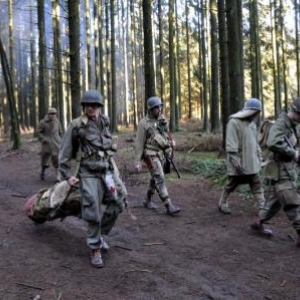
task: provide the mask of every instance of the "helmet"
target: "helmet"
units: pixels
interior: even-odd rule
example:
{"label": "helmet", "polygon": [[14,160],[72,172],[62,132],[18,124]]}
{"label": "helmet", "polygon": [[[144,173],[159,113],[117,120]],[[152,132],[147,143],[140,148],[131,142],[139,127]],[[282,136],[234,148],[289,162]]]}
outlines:
{"label": "helmet", "polygon": [[260,100],[256,98],[252,98],[248,99],[245,103],[245,105],[243,109],[244,111],[247,110],[254,110],[261,111],[262,109],[262,105]]}
{"label": "helmet", "polygon": [[51,108],[48,109],[48,114],[57,114],[57,112],[56,108],[51,107]]}
{"label": "helmet", "polygon": [[292,111],[300,113],[300,98],[296,98],[291,105],[291,107]]}
{"label": "helmet", "polygon": [[83,95],[81,101],[81,105],[87,104],[91,103],[98,104],[101,106],[103,106],[103,98],[101,94],[96,90],[87,90]]}
{"label": "helmet", "polygon": [[155,96],[151,97],[147,100],[147,109],[150,110],[155,107],[160,106],[162,106],[162,102],[160,98]]}

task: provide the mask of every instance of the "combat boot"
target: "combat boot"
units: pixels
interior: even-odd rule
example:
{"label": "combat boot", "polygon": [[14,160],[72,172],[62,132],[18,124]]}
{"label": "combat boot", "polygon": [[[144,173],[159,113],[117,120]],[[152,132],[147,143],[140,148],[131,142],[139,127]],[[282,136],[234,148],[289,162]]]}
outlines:
{"label": "combat boot", "polygon": [[100,248],[96,248],[98,249],[92,249],[91,256],[91,265],[96,268],[99,268],[103,267],[103,263],[101,255]]}
{"label": "combat boot", "polygon": [[229,193],[227,191],[223,190],[222,194],[219,201],[218,206],[219,211],[225,214],[231,214],[231,211],[229,207],[228,199]]}
{"label": "combat boot", "polygon": [[256,221],[254,222],[250,225],[251,229],[257,233],[257,234],[267,237],[272,237],[273,235],[272,231],[269,229],[264,228],[263,222],[261,219],[260,221]]}
{"label": "combat boot", "polygon": [[158,207],[153,200],[153,196],[154,194],[150,192],[147,193],[147,198],[144,200],[143,205],[146,208],[152,210],[157,210],[158,208]]}
{"label": "combat boot", "polygon": [[106,241],[101,237],[101,244],[100,249],[104,251],[108,251],[110,247]]}
{"label": "combat boot", "polygon": [[167,215],[171,215],[171,216],[176,214],[180,212],[182,210],[179,207],[174,205],[170,202],[165,204],[166,209],[166,213]]}

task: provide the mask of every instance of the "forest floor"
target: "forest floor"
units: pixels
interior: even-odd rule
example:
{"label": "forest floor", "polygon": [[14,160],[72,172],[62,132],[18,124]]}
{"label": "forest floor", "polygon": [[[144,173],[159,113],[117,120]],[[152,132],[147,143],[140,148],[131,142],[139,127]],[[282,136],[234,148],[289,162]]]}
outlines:
{"label": "forest floor", "polygon": [[[40,225],[36,225],[24,215],[24,205],[27,197],[37,192],[40,188],[53,185],[55,179],[53,169],[49,170],[45,181],[39,180],[39,144],[27,138],[23,140],[22,150],[14,152],[7,151],[10,145],[6,142],[0,142],[0,300],[51,299],[179,299],[300,299],[300,249],[295,247],[296,235],[282,212],[268,225],[274,230],[274,236],[268,240],[253,234],[249,227],[257,212],[251,200],[243,200],[237,193],[231,196],[232,215],[222,215],[216,207],[221,191],[204,178],[187,173],[178,180],[173,172],[168,178],[167,184],[173,202],[183,209],[178,217],[165,216],[162,204],[157,212],[146,210],[141,205],[147,189],[149,176],[146,170],[138,175],[133,173],[133,142],[125,142],[129,134],[119,138],[123,142],[117,160],[129,193],[128,198],[132,213],[138,218],[134,221],[126,211],[121,214],[116,225],[107,239],[111,249],[103,255],[105,266],[101,269],[92,268],[89,261],[89,253],[85,240],[85,224],[82,220],[71,217],[61,222],[57,220]],[[155,200],[160,204],[157,195]]]}

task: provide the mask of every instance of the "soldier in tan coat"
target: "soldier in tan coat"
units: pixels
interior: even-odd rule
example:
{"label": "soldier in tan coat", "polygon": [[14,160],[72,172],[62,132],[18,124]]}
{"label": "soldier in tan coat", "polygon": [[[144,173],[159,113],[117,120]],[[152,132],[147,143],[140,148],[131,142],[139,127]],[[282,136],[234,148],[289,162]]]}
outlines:
{"label": "soldier in tan coat", "polygon": [[58,158],[59,146],[61,139],[63,133],[61,125],[59,121],[56,116],[58,111],[54,108],[49,108],[48,113],[43,120],[41,120],[38,126],[37,132],[38,138],[41,143],[41,153],[40,151],[41,159],[41,168],[40,179],[44,180],[45,175],[45,171],[50,165],[50,160],[56,171],[57,180],[59,180],[58,165]]}
{"label": "soldier in tan coat", "polygon": [[261,168],[261,150],[257,141],[257,129],[255,121],[262,109],[260,99],[252,98],[246,101],[244,109],[230,116],[226,131],[227,172],[228,176],[227,182],[223,188],[223,191],[218,204],[219,211],[227,215],[231,213],[229,206],[228,199],[229,195],[235,190],[238,185],[243,184],[249,184],[251,192],[261,208],[264,203],[264,197],[263,190],[260,178],[258,174]]}
{"label": "soldier in tan coat", "polygon": [[165,156],[172,156],[172,151],[173,141],[170,136],[166,119],[161,113],[161,109],[162,103],[160,98],[156,97],[150,97],[147,102],[148,114],[139,122],[135,146],[135,168],[137,172],[141,172],[141,160],[146,163],[151,175],[149,186],[146,199],[143,204],[145,208],[157,210],[157,207],[153,201],[153,196],[156,190],[161,200],[165,205],[167,214],[174,215],[180,212],[180,208],[172,204],[171,200],[167,191],[165,177],[163,168],[165,161]]}
{"label": "soldier in tan coat", "polygon": [[251,228],[257,232],[264,235],[272,235],[271,231],[264,228],[263,224],[275,216],[281,208],[291,222],[298,236],[297,244],[300,248],[300,197],[297,191],[296,184],[297,175],[296,166],[299,161],[299,136],[296,128],[300,121],[300,98],[296,98],[290,106],[288,113],[282,112],[270,129],[267,141],[267,146],[270,152],[269,156],[263,171],[264,176],[267,187],[265,205],[259,209],[259,220],[252,224]]}

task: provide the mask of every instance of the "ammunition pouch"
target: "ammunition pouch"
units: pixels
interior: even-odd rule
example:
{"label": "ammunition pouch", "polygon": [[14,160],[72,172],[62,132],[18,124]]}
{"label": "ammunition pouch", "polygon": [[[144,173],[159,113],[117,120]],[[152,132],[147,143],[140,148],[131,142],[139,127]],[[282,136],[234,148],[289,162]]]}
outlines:
{"label": "ammunition pouch", "polygon": [[87,170],[94,173],[99,172],[104,172],[110,168],[110,164],[104,152],[100,151],[98,151],[98,153],[95,152],[88,156],[82,159],[81,166],[85,168]]}

